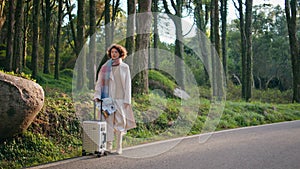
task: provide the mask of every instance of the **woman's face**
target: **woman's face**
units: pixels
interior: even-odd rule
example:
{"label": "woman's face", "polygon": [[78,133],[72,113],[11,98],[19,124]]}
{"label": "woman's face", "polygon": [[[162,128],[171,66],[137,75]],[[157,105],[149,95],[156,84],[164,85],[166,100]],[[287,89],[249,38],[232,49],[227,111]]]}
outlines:
{"label": "woman's face", "polygon": [[118,59],[120,57],[120,53],[118,51],[118,49],[117,51],[114,47],[112,50],[111,48],[111,58],[114,59]]}

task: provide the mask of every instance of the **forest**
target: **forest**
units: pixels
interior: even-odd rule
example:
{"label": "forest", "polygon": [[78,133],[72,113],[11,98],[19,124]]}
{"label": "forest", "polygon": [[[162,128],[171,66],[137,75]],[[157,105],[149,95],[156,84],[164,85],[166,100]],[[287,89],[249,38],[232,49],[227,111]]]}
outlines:
{"label": "forest", "polygon": [[[60,71],[67,69],[75,69],[77,83],[75,88],[80,89],[84,86],[93,90],[95,78],[95,67],[99,68],[105,59],[105,50],[113,43],[119,43],[127,47],[129,57],[126,61],[132,69],[138,67],[134,72],[138,71],[133,81],[137,82],[133,92],[148,92],[148,68],[158,69],[159,56],[163,57],[158,50],[166,50],[176,56],[173,66],[176,83],[184,89],[184,66],[190,67],[192,74],[199,85],[207,84],[213,87],[216,83],[216,65],[222,66],[220,76],[224,76],[224,82],[242,86],[241,98],[247,101],[251,99],[252,89],[261,89],[276,88],[281,91],[292,90],[293,94],[292,102],[299,102],[299,36],[299,14],[299,1],[293,0],[286,0],[284,9],[280,6],[274,6],[267,2],[254,6],[252,0],[233,0],[238,19],[227,21],[228,15],[228,0],[194,1],[171,1],[161,0],[129,2],[117,0],[96,1],[46,0],[16,0],[9,1],[1,0],[1,23],[0,27],[1,41],[1,69],[17,73],[26,72],[36,79],[41,74],[53,74],[54,79],[59,80]],[[188,48],[191,43],[196,48]],[[193,60],[201,58],[201,62]],[[208,45],[215,49],[208,49]]]}
{"label": "forest", "polygon": [[[300,21],[300,0],[285,0],[284,6],[273,5],[271,0],[266,0],[255,6],[252,0],[100,0],[0,0],[0,71],[33,80],[45,89],[45,105],[27,131],[15,137],[0,141],[0,168],[19,168],[79,156],[81,149],[81,131],[80,124],[83,120],[92,118],[92,97],[99,68],[107,60],[106,51],[111,44],[120,44],[127,49],[128,55],[125,61],[130,67],[133,97],[133,106],[137,122],[137,128],[128,132],[124,142],[125,147],[158,140],[225,129],[300,119],[299,105],[300,101]],[[228,9],[230,4],[234,6],[236,18],[230,18]],[[45,149],[52,149],[47,153]]]}

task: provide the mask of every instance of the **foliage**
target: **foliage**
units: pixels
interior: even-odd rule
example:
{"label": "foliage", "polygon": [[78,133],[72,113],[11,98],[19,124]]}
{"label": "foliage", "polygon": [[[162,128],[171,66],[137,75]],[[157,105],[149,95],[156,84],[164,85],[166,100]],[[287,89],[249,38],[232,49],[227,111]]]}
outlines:
{"label": "foliage", "polygon": [[68,158],[78,156],[80,152],[81,138],[81,131],[80,124],[75,115],[72,102],[68,95],[64,94],[54,94],[50,97],[46,97],[43,110],[39,113],[34,121],[26,132],[14,138],[3,140],[0,149],[0,160],[1,158],[0,168],[17,168],[26,167]]}
{"label": "foliage", "polygon": [[27,132],[22,135],[12,139],[4,141],[0,147],[0,151],[1,163],[0,168],[20,168],[28,166],[36,165],[42,163],[58,160],[63,157],[58,146],[54,144],[51,140],[42,135],[37,134],[37,135],[31,132]]}
{"label": "foliage", "polygon": [[[173,131],[172,128],[178,121],[181,101],[177,99],[169,99],[153,94],[148,95],[142,95],[136,96],[133,105],[136,117],[138,127],[132,130],[128,131],[128,133],[125,137],[125,145],[128,146],[145,143],[152,141],[177,137],[184,135],[192,135],[201,133],[207,116],[210,109],[210,101],[206,99],[201,99],[200,103],[195,103],[194,106],[198,108],[197,112],[198,116],[181,122],[187,124],[191,123],[193,124],[188,133],[183,133],[180,131]],[[258,101],[254,101],[249,103],[241,101],[226,101],[226,105],[219,123],[216,127],[216,130],[220,130],[259,125],[300,119],[300,104],[287,104],[265,103]],[[267,98],[274,98],[273,102],[277,96],[271,97],[275,91],[265,91],[264,95]],[[285,102],[283,99],[278,102]],[[137,140],[133,138],[140,138]],[[270,101],[269,99],[264,101]]]}
{"label": "foliage", "polygon": [[31,79],[31,74],[27,74],[23,72],[19,74],[12,72],[8,72],[1,70],[0,71],[0,72],[10,75],[24,78],[25,79],[31,80],[35,82],[36,82],[36,80],[32,78]]}
{"label": "foliage", "polygon": [[[286,65],[291,65],[289,53],[289,49],[288,36],[285,16],[283,10],[279,6],[274,8],[271,6],[264,6],[263,9],[265,10],[259,10],[260,6],[255,6],[256,10],[256,14],[254,16],[254,23],[253,21],[255,35],[253,38],[253,53],[254,51],[253,60],[254,60],[253,71],[257,88],[262,89],[278,87],[282,90],[285,90],[291,88],[292,83],[286,79],[292,79],[291,67],[287,67]],[[268,24],[261,24],[266,23]]]}
{"label": "foliage", "polygon": [[155,89],[159,89],[161,90],[169,96],[171,97],[173,96],[173,92],[176,87],[176,85],[174,81],[170,80],[171,79],[161,73],[164,73],[159,71],[154,70],[150,70],[149,73],[149,88],[153,90]]}
{"label": "foliage", "polygon": [[59,80],[54,79],[54,76],[50,74],[38,74],[37,76],[37,80],[36,80],[45,90],[46,96],[51,96],[52,94],[59,93],[61,92],[70,94],[72,91],[72,83],[73,71],[70,69],[65,69],[60,72],[60,76]]}
{"label": "foliage", "polygon": [[[72,77],[72,70],[67,69],[62,71],[60,80],[54,80],[52,75],[39,74],[37,81],[42,85],[46,93],[45,106],[39,114],[26,133],[10,139],[3,141],[0,147],[0,153],[1,161],[0,168],[17,168],[35,165],[68,158],[80,155],[81,149],[81,130],[80,121],[76,115],[75,110],[76,105],[70,96]],[[197,116],[183,118],[182,111],[182,100],[168,96],[166,90],[152,90],[149,95],[134,95],[132,102],[137,123],[137,128],[130,130],[124,138],[124,146],[130,146],[153,141],[200,133],[205,123],[210,108],[211,90],[208,86],[200,86],[198,91],[201,97],[200,102],[191,102],[187,104],[197,107],[196,112]],[[290,104],[291,90],[283,92],[277,89],[261,90],[254,90],[252,102],[248,103],[240,101],[240,87],[229,83],[227,90],[227,99],[226,106],[219,123],[216,130],[218,130],[271,123],[283,121],[300,119],[300,104]],[[152,70],[149,72],[151,79],[155,79],[171,90],[176,86],[174,82],[160,72]],[[82,99],[88,100],[92,96],[82,94]],[[183,126],[187,124],[192,125],[186,130]],[[87,104],[86,111],[90,111]],[[183,111],[188,115],[188,111]],[[174,126],[179,126],[179,128],[174,128]]]}
{"label": "foliage", "polygon": [[241,102],[231,102],[226,102],[226,107],[218,126],[218,130],[225,129],[241,127],[250,126],[280,122],[294,120],[299,120],[300,118],[299,104],[274,104],[255,102],[251,103]]}
{"label": "foliage", "polygon": [[[283,10],[280,6],[265,5],[253,6],[253,78],[256,89],[278,88],[283,91],[291,89],[292,83],[292,74],[291,64],[289,50],[288,35],[285,15]],[[240,42],[240,35],[237,30],[239,29],[238,20],[235,20],[233,24],[229,25],[228,38],[228,75],[232,76],[227,78],[237,85],[239,79],[241,82],[241,60],[240,49],[241,51]]]}

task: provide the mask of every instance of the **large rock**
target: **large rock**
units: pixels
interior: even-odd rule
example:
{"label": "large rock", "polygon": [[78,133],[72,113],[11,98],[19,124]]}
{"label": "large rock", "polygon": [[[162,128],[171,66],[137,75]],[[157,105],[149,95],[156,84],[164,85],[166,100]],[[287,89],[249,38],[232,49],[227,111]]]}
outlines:
{"label": "large rock", "polygon": [[0,139],[11,137],[17,134],[24,132],[30,125],[36,116],[43,106],[44,102],[44,92],[41,86],[34,82],[33,81],[18,77],[5,74],[0,72]]}

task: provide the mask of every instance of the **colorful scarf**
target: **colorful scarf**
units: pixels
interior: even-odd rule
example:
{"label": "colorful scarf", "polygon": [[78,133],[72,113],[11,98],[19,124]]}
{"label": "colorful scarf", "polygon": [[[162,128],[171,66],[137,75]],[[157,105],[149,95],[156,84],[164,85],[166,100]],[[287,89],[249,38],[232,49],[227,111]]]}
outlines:
{"label": "colorful scarf", "polygon": [[101,99],[106,98],[110,97],[109,96],[109,82],[110,74],[112,70],[112,66],[116,66],[120,64],[122,61],[122,59],[120,58],[118,59],[114,59],[116,60],[110,59],[103,65],[100,74],[101,72],[101,77],[103,77],[99,80],[101,80]]}

